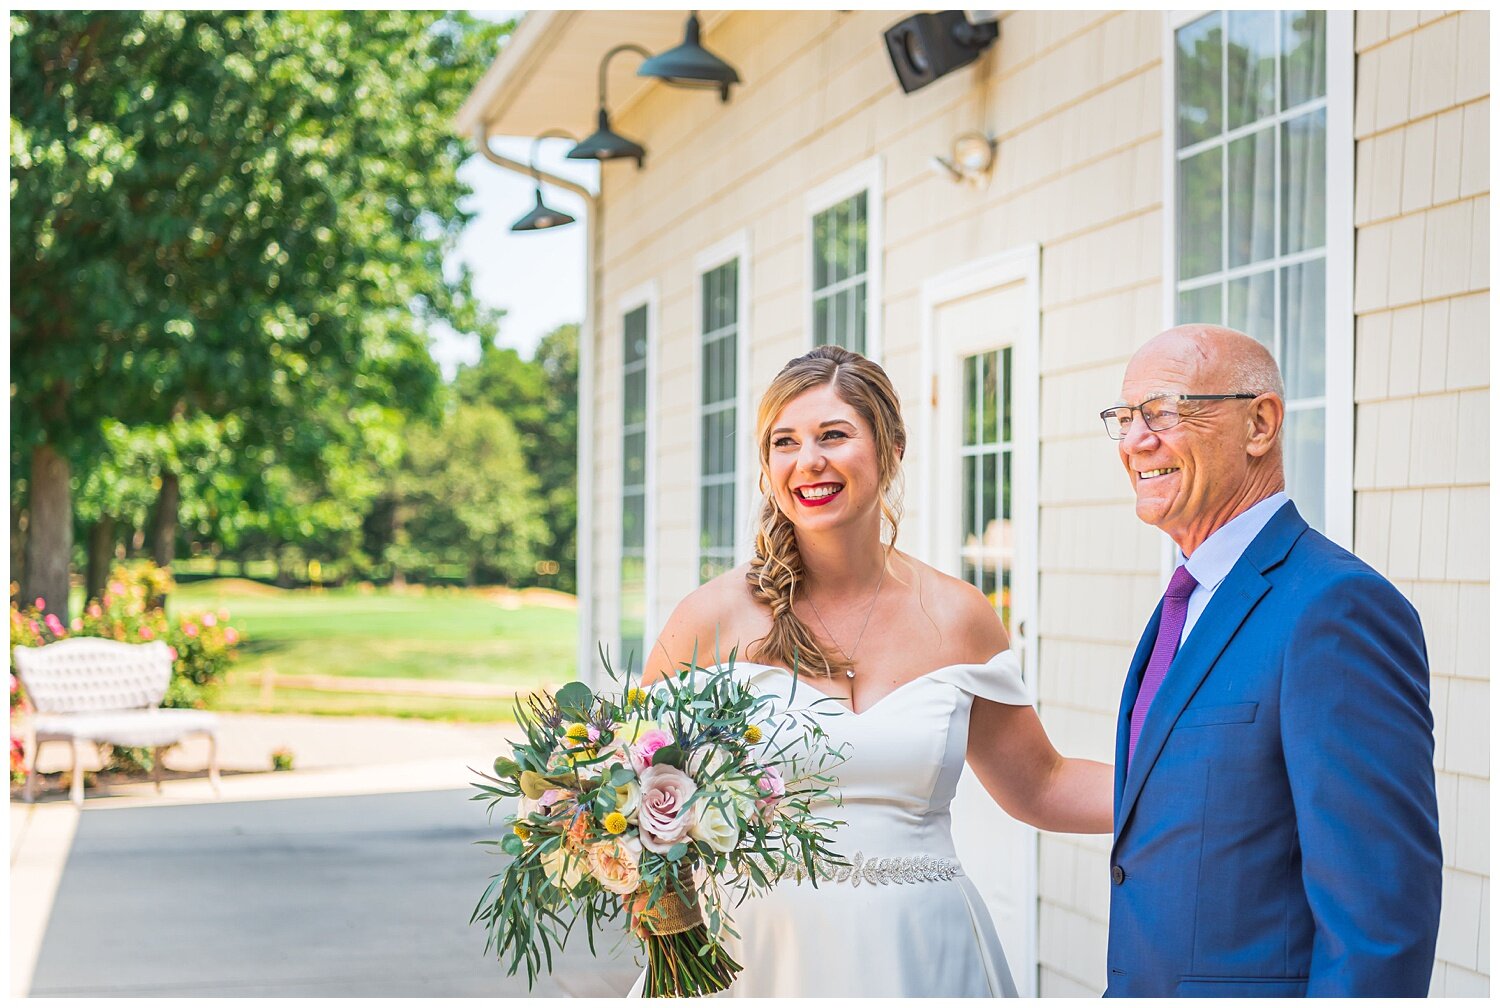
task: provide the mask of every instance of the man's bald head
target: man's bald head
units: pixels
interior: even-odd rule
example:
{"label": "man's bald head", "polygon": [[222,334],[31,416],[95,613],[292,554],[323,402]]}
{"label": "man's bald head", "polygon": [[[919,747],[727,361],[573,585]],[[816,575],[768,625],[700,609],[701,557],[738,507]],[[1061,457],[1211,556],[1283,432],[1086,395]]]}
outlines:
{"label": "man's bald head", "polygon": [[1137,351],[1136,358],[1165,351],[1185,364],[1195,364],[1197,380],[1225,385],[1224,391],[1263,393],[1270,392],[1285,400],[1284,384],[1277,364],[1265,345],[1245,333],[1222,326],[1199,323],[1188,323],[1166,330],[1149,340]]}

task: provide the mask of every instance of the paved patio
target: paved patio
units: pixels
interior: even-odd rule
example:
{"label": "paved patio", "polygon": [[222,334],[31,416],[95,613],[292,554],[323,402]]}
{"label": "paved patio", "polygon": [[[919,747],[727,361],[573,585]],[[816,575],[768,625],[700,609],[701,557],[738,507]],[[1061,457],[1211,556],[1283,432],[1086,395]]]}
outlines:
{"label": "paved patio", "polygon": [[[484,953],[484,933],[467,919],[499,861],[473,841],[494,836],[481,803],[469,801],[469,766],[484,767],[503,749],[499,730],[377,718],[336,719],[227,715],[220,745],[226,772],[222,796],[215,799],[204,779],[169,780],[159,797],[149,783],[117,786],[109,796],[89,797],[81,814],[56,792],[35,805],[11,803],[12,995],[59,996],[527,996],[526,984]],[[551,977],[540,980],[531,996],[619,996],[638,974],[628,947],[595,962],[579,934]],[[252,772],[278,744],[293,747],[301,769],[292,773]],[[167,762],[168,767],[201,767],[190,750]]]}

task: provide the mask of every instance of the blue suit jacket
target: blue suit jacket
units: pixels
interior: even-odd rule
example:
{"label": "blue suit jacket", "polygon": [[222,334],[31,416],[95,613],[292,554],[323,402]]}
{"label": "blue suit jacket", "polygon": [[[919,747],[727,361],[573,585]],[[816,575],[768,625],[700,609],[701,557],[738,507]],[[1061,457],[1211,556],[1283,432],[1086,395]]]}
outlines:
{"label": "blue suit jacket", "polygon": [[1276,513],[1222,582],[1184,643],[1150,709],[1127,773],[1128,720],[1161,618],[1159,607],[1140,640],[1122,696],[1117,742],[1107,994],[1114,996],[1427,995],[1433,962],[1442,887],[1426,650],[1417,613],[1393,585],[1353,555],[1310,528],[1290,502]]}

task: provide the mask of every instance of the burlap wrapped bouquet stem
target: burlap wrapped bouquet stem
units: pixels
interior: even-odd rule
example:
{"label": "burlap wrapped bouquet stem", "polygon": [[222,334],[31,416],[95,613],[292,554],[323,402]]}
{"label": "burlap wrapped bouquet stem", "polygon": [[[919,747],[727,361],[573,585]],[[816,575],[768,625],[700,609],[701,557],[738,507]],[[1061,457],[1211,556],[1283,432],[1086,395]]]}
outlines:
{"label": "burlap wrapped bouquet stem", "polygon": [[691,867],[679,866],[675,886],[669,884],[653,907],[646,909],[647,895],[636,893],[630,909],[635,918],[634,928],[645,944],[648,961],[644,992],[646,997],[673,997],[686,990],[709,994],[725,990],[742,968],[708,933],[697,896],[697,891]]}

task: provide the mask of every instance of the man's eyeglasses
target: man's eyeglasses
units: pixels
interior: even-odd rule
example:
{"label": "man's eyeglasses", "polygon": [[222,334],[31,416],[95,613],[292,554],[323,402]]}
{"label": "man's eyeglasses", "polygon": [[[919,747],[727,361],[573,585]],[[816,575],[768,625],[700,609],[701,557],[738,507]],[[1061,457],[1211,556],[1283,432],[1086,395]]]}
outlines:
{"label": "man's eyeglasses", "polygon": [[1169,394],[1152,397],[1135,406],[1119,406],[1104,410],[1100,414],[1110,439],[1121,440],[1129,433],[1134,413],[1139,413],[1149,430],[1157,433],[1178,425],[1181,418],[1179,406],[1182,402],[1215,401],[1256,398],[1259,393],[1235,393],[1233,394],[1183,395]]}

